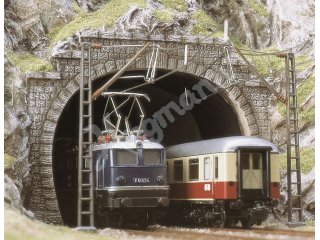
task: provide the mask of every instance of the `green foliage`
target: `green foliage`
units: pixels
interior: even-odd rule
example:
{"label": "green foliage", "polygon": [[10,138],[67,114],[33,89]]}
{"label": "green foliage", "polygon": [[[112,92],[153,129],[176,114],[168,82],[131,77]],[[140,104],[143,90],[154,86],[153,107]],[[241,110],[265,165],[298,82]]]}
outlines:
{"label": "green foliage", "polygon": [[284,103],[280,102],[278,102],[277,109],[279,113],[280,113],[283,118],[287,117],[286,116],[286,105]]}
{"label": "green foliage", "polygon": [[78,7],[80,6],[75,2],[77,1],[72,1],[72,10],[77,14],[79,14],[83,12],[81,8],[82,7]]}
{"label": "green foliage", "polygon": [[161,2],[165,8],[173,9],[178,11],[181,12],[187,11],[188,7],[187,2],[184,0],[161,0]]}
{"label": "green foliage", "polygon": [[220,38],[223,37],[223,32],[218,30],[218,24],[214,21],[212,17],[209,16],[206,12],[202,10],[197,10],[192,16],[192,20],[196,21],[192,28],[192,31],[191,31],[193,35],[200,35],[204,36]]}
{"label": "green foliage", "polygon": [[260,21],[258,21],[256,25],[258,26],[256,27],[258,32],[259,32],[263,31],[266,27],[266,24],[264,22]]}
{"label": "green foliage", "polygon": [[154,16],[161,22],[167,23],[171,23],[174,19],[174,17],[173,12],[168,9],[164,9],[166,10],[155,10],[153,13]]}
{"label": "green foliage", "polygon": [[[298,86],[297,92],[297,96],[298,104],[300,105],[307,100],[307,99],[315,88],[315,79],[314,75],[313,75]],[[311,108],[306,109],[303,111],[299,110],[298,115],[299,113],[299,118],[301,123],[314,123],[315,119],[315,107],[313,106],[309,107]]]}
{"label": "green foliage", "polygon": [[41,71],[45,71],[49,72],[54,71],[54,68],[52,64],[48,61],[41,59],[34,55],[30,54],[19,54],[12,52],[8,54],[8,57],[11,63],[18,68],[23,72],[30,71],[38,72]]}
{"label": "green foliage", "polygon": [[95,12],[86,13],[79,10],[77,16],[74,20],[67,24],[63,26],[57,27],[49,33],[49,37],[52,42],[51,47],[53,47],[58,41],[63,40],[75,34],[79,30],[88,28],[95,29],[104,26],[109,28],[113,26],[120,17],[132,6],[137,6],[142,8],[146,7],[146,0],[110,0],[108,3]]}
{"label": "green foliage", "polygon": [[297,93],[298,102],[301,103],[305,101],[310,95],[315,88],[315,78],[313,74],[312,76],[307,79],[298,86]]}
{"label": "green foliage", "polygon": [[[300,148],[300,156],[301,168],[301,172],[305,174],[309,173],[313,168],[315,165],[315,149],[313,148]],[[280,167],[282,170],[286,170],[287,168],[287,156],[286,152],[281,154],[280,155]],[[294,165],[293,163],[292,168],[295,168],[295,164]]]}
{"label": "green foliage", "polygon": [[11,240],[44,240],[42,239],[51,240],[107,240],[112,239],[107,236],[99,234],[91,233],[80,231],[76,231],[67,227],[61,226],[50,225],[36,220],[33,221],[17,212],[11,209],[5,209],[4,214],[4,239]]}
{"label": "green foliage", "polygon": [[4,169],[7,169],[11,167],[12,165],[16,160],[16,158],[15,158],[10,155],[6,153],[4,155]]}
{"label": "green foliage", "polygon": [[268,15],[268,11],[265,5],[264,5],[258,0],[247,0],[247,3],[250,8],[259,15],[265,17],[269,16]]}
{"label": "green foliage", "polygon": [[301,124],[314,124],[315,122],[315,106],[311,106],[313,107],[307,109],[307,110],[299,112],[299,119]]}
{"label": "green foliage", "polygon": [[296,55],[295,58],[296,71],[298,71],[298,72],[306,70],[307,68],[311,66],[312,62],[308,56],[304,55]]}
{"label": "green foliage", "polygon": [[[301,104],[303,104],[311,94],[312,92],[315,88],[315,79],[314,75],[307,79],[302,82],[297,88],[297,98],[298,104],[301,108]],[[314,123],[315,121],[315,108],[316,107],[312,106],[308,108],[303,110],[303,111],[299,108],[298,107],[299,125],[301,126],[307,124]],[[285,118],[286,112],[286,105],[282,103],[277,104],[277,108],[282,117]]]}
{"label": "green foliage", "polygon": [[[249,56],[247,57],[253,64],[261,75],[268,75],[272,73],[283,72],[284,72],[285,66],[285,62],[283,58],[280,58],[274,55],[256,54],[256,56],[254,52],[253,53],[254,56]],[[268,53],[273,53],[279,51],[273,47],[269,47],[271,48],[263,49],[263,52]]]}

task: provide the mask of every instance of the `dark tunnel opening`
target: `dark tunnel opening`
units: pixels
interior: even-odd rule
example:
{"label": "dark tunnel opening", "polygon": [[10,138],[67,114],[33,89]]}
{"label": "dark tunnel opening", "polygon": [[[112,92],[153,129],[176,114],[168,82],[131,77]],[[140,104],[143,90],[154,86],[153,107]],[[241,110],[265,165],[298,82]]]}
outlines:
{"label": "dark tunnel opening", "polygon": [[[187,142],[227,136],[241,135],[239,123],[233,108],[221,95],[205,90],[208,97],[199,104],[194,104],[193,108],[181,115],[177,114],[171,109],[173,116],[173,121],[165,117],[167,127],[163,129],[163,140],[160,142],[165,146]],[[79,113],[79,91],[70,100],[65,107],[59,119],[55,134],[53,148],[53,166],[54,180],[59,206],[64,224],[71,226],[76,226],[77,194],[77,152]],[[198,100],[200,95],[191,88],[200,80],[195,76],[183,73],[175,73],[153,84],[148,84],[131,92],[145,93],[152,99],[149,103],[144,100],[142,102],[145,113],[145,118],[150,118],[163,107],[174,103],[180,106],[179,97],[189,90]],[[97,129],[104,130],[102,119],[106,101],[105,97],[99,97],[93,104],[93,124],[97,126]],[[109,91],[117,91],[124,90],[145,82],[142,78],[138,79],[122,79],[112,85]],[[104,78],[98,79],[93,82],[93,91],[103,85],[110,76],[105,76]],[[126,72],[127,75],[137,75],[146,74],[143,71]],[[134,117],[131,122],[131,126],[137,126],[139,122],[139,117]],[[166,71],[158,70],[157,77],[166,73]]]}

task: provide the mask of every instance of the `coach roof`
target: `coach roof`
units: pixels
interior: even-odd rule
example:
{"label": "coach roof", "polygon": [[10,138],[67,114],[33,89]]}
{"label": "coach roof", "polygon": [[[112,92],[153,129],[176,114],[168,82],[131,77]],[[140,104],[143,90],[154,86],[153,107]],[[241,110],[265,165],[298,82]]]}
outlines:
{"label": "coach roof", "polygon": [[187,143],[180,144],[171,146],[166,149],[166,154],[168,159],[186,156],[192,156],[213,153],[230,152],[234,152],[239,149],[251,148],[260,149],[269,149],[273,152],[278,152],[278,148],[275,145],[268,141],[260,138],[255,137],[239,136],[233,137],[228,137],[213,139],[198,141]]}

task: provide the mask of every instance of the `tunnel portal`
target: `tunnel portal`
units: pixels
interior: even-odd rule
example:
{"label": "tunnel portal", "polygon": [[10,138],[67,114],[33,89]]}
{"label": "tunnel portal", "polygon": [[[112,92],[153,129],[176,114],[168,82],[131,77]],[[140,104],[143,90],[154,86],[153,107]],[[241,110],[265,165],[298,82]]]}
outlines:
{"label": "tunnel portal", "polygon": [[[180,115],[171,110],[175,121],[171,122],[167,119],[168,126],[163,129],[163,139],[160,143],[166,146],[193,141],[229,136],[241,135],[239,123],[232,106],[220,94],[216,92],[217,87],[212,85],[210,90],[210,83],[207,88],[204,88],[207,98],[194,106],[190,111],[186,111],[185,115]],[[79,106],[79,91],[70,100],[65,107],[59,119],[55,133],[53,151],[53,162],[54,178],[59,206],[64,223],[71,226],[76,225],[77,187],[77,168],[76,163],[77,157]],[[131,91],[147,94],[151,98],[151,102],[143,101],[143,107],[146,118],[150,118],[163,107],[173,102],[179,105],[179,97],[184,94],[186,90],[192,91],[192,87],[199,81],[199,78],[189,74],[179,72],[171,75],[153,84],[149,84]],[[101,96],[93,104],[93,124],[99,129],[104,130],[102,118],[106,102],[106,98]],[[141,84],[145,81],[141,78],[131,79],[121,79],[110,88],[109,91],[122,91],[137,85]],[[93,89],[96,89],[106,82],[111,76],[107,76],[93,81]],[[132,71],[125,74],[128,76],[138,76],[145,73],[142,71]],[[137,126],[139,122],[139,117],[134,117],[131,126]],[[158,76],[166,74],[166,71],[157,71]],[[198,100],[199,98],[198,94],[194,93]]]}
{"label": "tunnel portal", "polygon": [[[166,35],[156,34],[146,35],[133,33],[129,35],[112,32],[104,32],[97,35],[82,33],[80,42],[101,42],[103,47],[93,50],[90,75],[93,80],[93,91],[99,87],[124,67],[137,51],[137,47],[149,42],[161,47],[156,68],[157,77],[172,71],[176,73],[152,84],[146,85],[133,91],[148,94],[151,99],[150,103],[142,101],[146,119],[156,119],[162,130],[161,142],[164,146],[204,139],[235,135],[258,136],[270,140],[270,124],[269,115],[270,93],[268,89],[255,80],[248,67],[239,58],[234,51],[228,60],[224,54],[226,45],[216,39],[188,36]],[[48,223],[75,225],[76,205],[76,172],[78,132],[79,87],[81,67],[81,53],[79,43],[71,46],[67,45],[52,52],[52,62],[55,67],[56,72],[36,72],[27,74],[27,106],[32,122],[29,133],[29,140],[30,152],[28,158],[30,164],[31,188],[28,194],[26,207],[32,211],[38,219]],[[192,99],[192,92],[197,99],[199,94],[192,87],[201,82],[206,82],[208,97],[182,114],[169,109],[172,116],[165,115],[162,122],[158,119],[164,107],[174,104],[182,108],[181,97],[184,93],[189,91],[188,100]],[[152,51],[145,51],[127,70],[126,75],[143,75],[148,68]],[[93,105],[93,122],[97,129],[103,130],[102,117],[106,99],[100,97]],[[120,91],[143,82],[142,78],[138,79],[122,79],[111,86],[110,91]],[[132,118],[131,126],[137,125],[139,118]],[[233,66],[233,78],[230,78],[229,66]],[[214,93],[212,89],[219,89],[219,94]],[[84,72],[89,73],[87,67]]]}

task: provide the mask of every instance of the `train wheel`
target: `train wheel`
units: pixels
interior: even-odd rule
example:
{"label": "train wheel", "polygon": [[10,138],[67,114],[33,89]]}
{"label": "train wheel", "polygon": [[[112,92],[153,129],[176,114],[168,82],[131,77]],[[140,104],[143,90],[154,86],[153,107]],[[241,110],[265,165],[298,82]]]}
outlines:
{"label": "train wheel", "polygon": [[219,228],[224,228],[226,225],[226,215],[225,211],[222,211],[220,215],[219,213],[220,217],[220,218],[214,221],[213,222],[212,227]]}
{"label": "train wheel", "polygon": [[120,228],[124,226],[124,219],[122,214],[121,213],[111,214],[109,213],[106,218],[106,222],[109,227]]}
{"label": "train wheel", "polygon": [[251,218],[247,217],[248,218],[243,218],[240,220],[242,228],[244,228],[248,229],[252,227],[254,223],[252,222]]}

